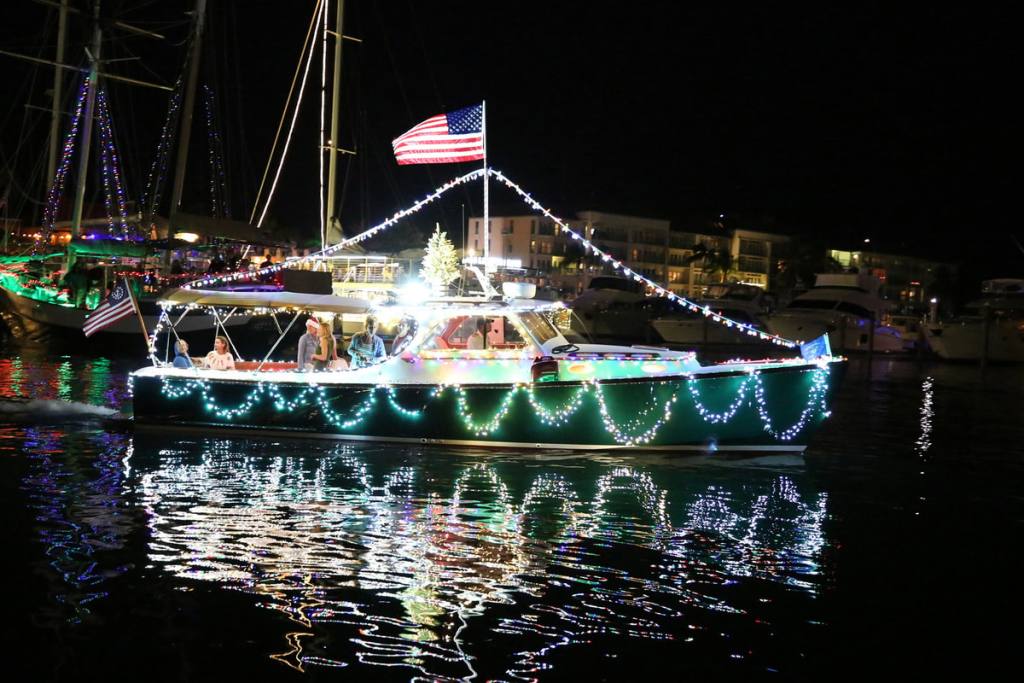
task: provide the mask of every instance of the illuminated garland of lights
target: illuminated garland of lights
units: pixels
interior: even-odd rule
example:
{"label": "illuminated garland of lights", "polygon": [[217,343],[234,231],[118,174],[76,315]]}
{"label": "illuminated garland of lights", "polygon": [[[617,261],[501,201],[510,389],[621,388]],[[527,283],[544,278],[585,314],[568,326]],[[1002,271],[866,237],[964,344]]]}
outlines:
{"label": "illuminated garland of lights", "polygon": [[630,434],[618,425],[609,413],[604,397],[603,390],[599,382],[594,382],[595,393],[605,428],[619,444],[629,446],[642,445],[648,443],[655,438],[658,430],[672,418],[671,406],[677,401],[677,394],[673,394],[663,405],[663,414],[655,423],[639,434]]}
{"label": "illuminated garland of lights", "polygon": [[123,185],[120,164],[115,143],[109,105],[105,89],[99,88],[97,94],[97,119],[100,135],[100,159],[109,229],[110,235],[115,233],[115,209],[118,220],[118,226],[122,236],[127,236],[129,230],[127,220],[127,201]]}
{"label": "illuminated garland of lights", "polygon": [[[605,429],[618,445],[638,446],[650,443],[671,419],[679,396],[678,390],[660,403],[656,400],[639,412],[641,416],[657,414],[657,419],[644,427],[638,418],[618,423],[609,410],[601,382],[595,380],[582,383],[565,404],[555,410],[544,406],[536,399],[533,385],[515,384],[506,392],[493,416],[481,423],[475,419],[464,388],[456,384],[439,386],[429,395],[429,399],[438,399],[450,391],[455,393],[459,416],[467,431],[478,437],[487,437],[498,431],[512,407],[517,394],[525,392],[535,418],[548,426],[563,426],[580,410],[587,394],[593,394]],[[362,423],[376,405],[378,393],[384,392],[392,409],[405,417],[416,419],[422,416],[426,406],[418,409],[407,408],[398,403],[393,385],[381,384],[369,388],[364,399],[346,415],[336,410],[330,404],[326,391],[329,386],[310,382],[291,398],[286,397],[277,383],[258,382],[241,403],[234,407],[220,407],[211,394],[210,382],[200,379],[184,379],[175,387],[176,378],[163,377],[161,391],[166,398],[177,400],[198,393],[205,410],[220,419],[232,420],[248,413],[266,398],[278,411],[293,412],[304,407],[317,407],[327,422],[340,429],[350,429]],[[790,441],[802,431],[817,409],[824,418],[831,416],[826,403],[829,370],[819,365],[812,373],[812,383],[805,405],[796,421],[786,429],[776,430],[768,412],[763,380],[760,371],[753,370],[744,378],[728,408],[720,413],[713,413],[704,406],[697,385],[699,379],[691,376],[686,377],[686,385],[698,415],[708,424],[724,424],[730,422],[744,405],[753,405],[765,431],[777,441]],[[749,398],[751,384],[754,388],[753,396]]]}
{"label": "illuminated garland of lights", "polygon": [[258,383],[240,404],[231,408],[220,407],[210,395],[209,383],[202,380],[186,380],[176,389],[165,377],[162,386],[163,395],[173,400],[190,396],[197,391],[206,411],[214,414],[217,418],[230,420],[248,413],[266,397],[279,412],[290,412],[309,406],[318,407],[326,420],[335,427],[349,429],[363,422],[376,403],[377,392],[384,391],[388,397],[389,404],[402,415],[415,419],[421,415],[421,410],[407,409],[397,403],[394,388],[384,385],[370,387],[365,399],[347,416],[332,408],[325,392],[326,385],[311,384],[305,387],[292,398],[285,397],[276,383]]}
{"label": "illuminated garland of lights", "polygon": [[[518,185],[499,171],[489,168],[485,172],[503,183],[522,198],[526,204],[554,222],[587,250],[591,251],[614,269],[653,290],[656,294],[719,323],[742,332],[752,337],[788,348],[797,348],[796,342],[759,330],[751,325],[732,320],[667,289],[631,269],[611,255],[599,249],[534,199]],[[361,233],[320,251],[303,257],[293,257],[271,267],[205,278],[183,285],[187,288],[201,288],[211,285],[242,279],[253,279],[287,268],[311,263],[370,238],[432,202],[454,187],[476,179],[484,174],[484,169],[478,169],[450,181],[407,209],[398,212],[389,219]]]}
{"label": "illuminated garland of lights", "polygon": [[162,196],[162,189],[170,155],[170,149],[177,125],[183,89],[183,79],[179,76],[169,100],[168,111],[157,146],[157,152],[147,180],[146,189],[140,201],[140,206],[150,214],[157,214]]}
{"label": "illuminated garland of lights", "polygon": [[771,417],[767,413],[763,382],[761,380],[760,375],[756,375],[756,381],[754,401],[766,432],[778,440],[787,441],[791,440],[800,432],[815,409],[815,403],[820,402],[819,406],[822,416],[826,418],[832,413],[827,409],[826,400],[828,385],[826,371],[820,369],[815,371],[812,377],[812,387],[809,393],[807,403],[796,423],[785,430],[777,431],[773,429]]}
{"label": "illuminated garland of lights", "polygon": [[743,381],[737,392],[736,398],[729,406],[726,410],[721,413],[713,413],[706,408],[701,401],[698,389],[693,382],[688,384],[689,390],[695,405],[699,413],[705,421],[714,424],[720,424],[727,423],[735,414],[745,402],[747,386],[755,375],[752,371]]}
{"label": "illuminated garland of lights", "polygon": [[443,185],[408,208],[397,212],[389,219],[361,233],[308,256],[292,257],[272,266],[240,272],[208,276],[184,285],[183,288],[204,288],[211,285],[227,283],[231,281],[257,279],[261,277],[279,272],[286,268],[310,264],[370,238],[376,235],[435,201],[451,189],[481,177],[484,173],[484,169],[476,169]]}
{"label": "illuminated garland of lights", "polygon": [[223,143],[215,115],[213,90],[203,84],[205,112],[208,140],[208,156],[210,171],[209,185],[211,198],[211,215],[215,218],[231,218],[224,161]]}
{"label": "illuminated garland of lights", "polygon": [[528,388],[527,395],[528,399],[535,412],[535,416],[548,426],[560,426],[565,424],[568,420],[581,406],[588,389],[588,383],[583,383],[577,390],[567,404],[555,410],[548,409],[537,401],[532,387]]}
{"label": "illuminated garland of lights", "polygon": [[84,107],[87,98],[90,82],[87,76],[80,87],[70,128],[64,139],[61,160],[50,188],[48,194],[42,222],[45,229],[49,232],[54,228],[67,176],[73,156]]}
{"label": "illuminated garland of lights", "polygon": [[521,197],[526,204],[557,224],[560,228],[583,246],[585,251],[591,251],[614,269],[653,290],[658,296],[666,298],[694,312],[700,313],[714,321],[721,323],[728,327],[734,327],[750,336],[789,348],[794,348],[798,345],[792,341],[761,331],[750,325],[738,322],[715,313],[707,306],[701,306],[686,298],[662,287],[648,278],[634,271],[608,253],[603,251],[571,228],[563,221],[534,199],[517,184],[500,172],[489,168],[488,173]]}

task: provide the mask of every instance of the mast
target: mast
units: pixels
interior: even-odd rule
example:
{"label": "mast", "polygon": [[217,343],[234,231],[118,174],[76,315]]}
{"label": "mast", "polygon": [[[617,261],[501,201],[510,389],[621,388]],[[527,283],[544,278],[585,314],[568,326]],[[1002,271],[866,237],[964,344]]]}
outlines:
{"label": "mast", "polygon": [[[195,7],[195,24],[188,79],[186,86],[185,97],[181,114],[182,118],[179,142],[179,151],[176,163],[174,183],[169,211],[170,215],[169,228],[173,225],[173,217],[179,210],[182,198],[184,180],[189,148],[199,63],[201,51],[201,40],[204,23],[206,0],[196,0]],[[166,251],[169,258],[170,249]]]}
{"label": "mast", "polygon": [[[57,68],[54,71],[54,78],[52,94],[52,107],[48,161],[48,179],[52,181],[56,174],[61,117],[63,76],[61,69]],[[66,30],[68,7],[68,0],[61,0],[59,13],[56,63],[63,63],[66,43]]]}
{"label": "mast", "polygon": [[77,180],[76,193],[71,226],[72,238],[80,236],[86,186],[87,173],[89,162],[96,94],[98,86],[98,74],[102,34],[99,21],[100,0],[96,0],[93,13],[94,25],[92,39],[91,50],[86,49],[90,60],[90,67],[88,75],[88,87],[81,142],[79,168]]}
{"label": "mast", "polygon": [[487,151],[486,128],[486,101],[482,101],[482,131],[483,153],[483,200],[484,206],[483,219],[485,231],[484,238],[484,272],[489,273],[494,271],[489,262],[489,258],[491,234],[489,219],[489,186],[487,170]]}
{"label": "mast", "polygon": [[[328,143],[329,149],[329,167],[327,191],[327,206],[326,210],[327,224],[325,242],[331,239],[331,226],[338,225],[339,238],[341,234],[340,220],[335,214],[335,195],[339,131],[340,89],[342,62],[343,38],[344,0],[337,0],[337,10],[333,74],[332,110],[330,136]],[[327,244],[322,244],[322,248],[326,248]]]}

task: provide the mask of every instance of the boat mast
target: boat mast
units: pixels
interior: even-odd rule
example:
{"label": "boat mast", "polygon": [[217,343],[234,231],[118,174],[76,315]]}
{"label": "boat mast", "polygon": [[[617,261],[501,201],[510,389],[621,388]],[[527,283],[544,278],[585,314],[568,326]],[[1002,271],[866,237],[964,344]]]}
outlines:
{"label": "boat mast", "polygon": [[[337,226],[338,236],[341,237],[341,229],[340,218],[335,215],[335,196],[337,161],[339,133],[340,88],[342,63],[343,39],[344,0],[337,0],[337,14],[335,30],[335,41],[331,123],[330,138],[328,142],[329,152],[329,167],[327,191],[327,227],[324,242],[329,241],[332,227]],[[328,245],[322,242],[322,249]]]}
{"label": "boat mast", "polygon": [[[55,67],[52,95],[52,107],[48,161],[48,179],[52,180],[56,174],[62,106],[62,99],[63,75],[61,69]],[[66,30],[68,7],[68,0],[61,0],[60,5],[58,24],[58,34],[56,56],[55,61],[59,64],[63,63],[66,44]]]}
{"label": "boat mast", "polygon": [[[195,22],[188,78],[183,106],[181,114],[182,118],[179,141],[179,152],[176,163],[175,175],[169,214],[169,228],[168,239],[170,239],[173,229],[174,217],[180,208],[189,146],[201,49],[201,40],[204,23],[206,0],[196,0],[195,9]],[[169,260],[171,251],[168,247],[166,254]]]}
{"label": "boat mast", "polygon": [[492,267],[489,260],[491,235],[489,213],[489,181],[487,169],[486,113],[486,101],[483,101],[481,105],[482,114],[481,123],[483,154],[483,202],[484,206],[483,219],[485,231],[484,236],[484,272],[488,274],[496,270],[496,267]]}
{"label": "boat mast", "polygon": [[86,49],[90,62],[90,68],[88,74],[87,96],[84,117],[80,151],[79,168],[71,227],[73,239],[81,234],[81,225],[85,194],[87,174],[89,162],[96,94],[98,86],[98,75],[102,34],[99,21],[100,5],[100,0],[96,0],[93,9],[93,16],[94,24],[91,45],[91,49]]}

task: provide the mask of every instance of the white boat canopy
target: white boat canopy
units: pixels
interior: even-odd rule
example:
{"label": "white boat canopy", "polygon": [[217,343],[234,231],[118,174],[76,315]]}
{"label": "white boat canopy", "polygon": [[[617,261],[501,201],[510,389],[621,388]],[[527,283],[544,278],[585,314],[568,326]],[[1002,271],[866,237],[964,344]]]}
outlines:
{"label": "white boat canopy", "polygon": [[371,306],[370,302],[364,299],[331,295],[290,292],[228,291],[189,289],[180,288],[166,292],[158,302],[163,306],[210,306],[244,308],[271,308],[328,312],[337,314],[348,313],[359,314],[368,312]]}

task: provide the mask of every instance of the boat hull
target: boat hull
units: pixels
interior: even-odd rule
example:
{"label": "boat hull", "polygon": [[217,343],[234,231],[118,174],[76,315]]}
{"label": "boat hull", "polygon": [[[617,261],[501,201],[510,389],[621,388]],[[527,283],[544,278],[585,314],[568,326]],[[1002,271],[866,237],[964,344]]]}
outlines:
{"label": "boat hull", "polygon": [[924,331],[926,339],[930,347],[937,355],[945,360],[964,361],[979,361],[984,354],[988,360],[996,362],[1017,363],[1024,362],[1024,322],[1017,320],[1003,320],[990,322],[987,353],[983,354],[986,342],[984,321],[979,319],[926,326]]}
{"label": "boat hull", "polygon": [[802,450],[825,416],[845,364],[836,361],[823,367],[809,366],[770,369],[755,373],[735,372],[663,379],[464,386],[394,385],[389,387],[333,383],[293,383],[206,379],[201,377],[137,375],[133,378],[135,420],[141,424],[248,430],[345,439],[542,449],[604,449],[633,448],[667,450]]}
{"label": "boat hull", "polygon": [[748,346],[758,344],[751,337],[730,327],[711,322],[701,315],[700,319],[674,318],[661,318],[653,320],[651,324],[663,342],[676,345],[696,346],[708,344],[719,345]]}
{"label": "boat hull", "polygon": [[870,320],[849,316],[822,317],[793,312],[783,312],[767,317],[765,321],[769,331],[786,339],[810,340],[827,333],[831,349],[840,353],[863,352],[897,353],[907,351],[907,342],[894,327],[875,325],[872,344]]}
{"label": "boat hull", "polygon": [[[26,341],[43,341],[55,336],[69,336],[79,342],[85,339],[82,330],[88,311],[82,309],[31,299],[0,287],[0,316],[15,339]],[[142,335],[137,316],[133,315],[115,322],[95,334],[92,339],[110,341],[130,341],[136,351],[136,338]],[[177,330],[180,335],[200,334],[204,339],[212,340],[215,319],[210,314],[192,313],[178,324]],[[152,331],[156,326],[159,316],[154,303],[143,301],[143,317],[147,330]],[[246,324],[252,316],[246,314],[236,314],[225,323],[228,328]]]}

